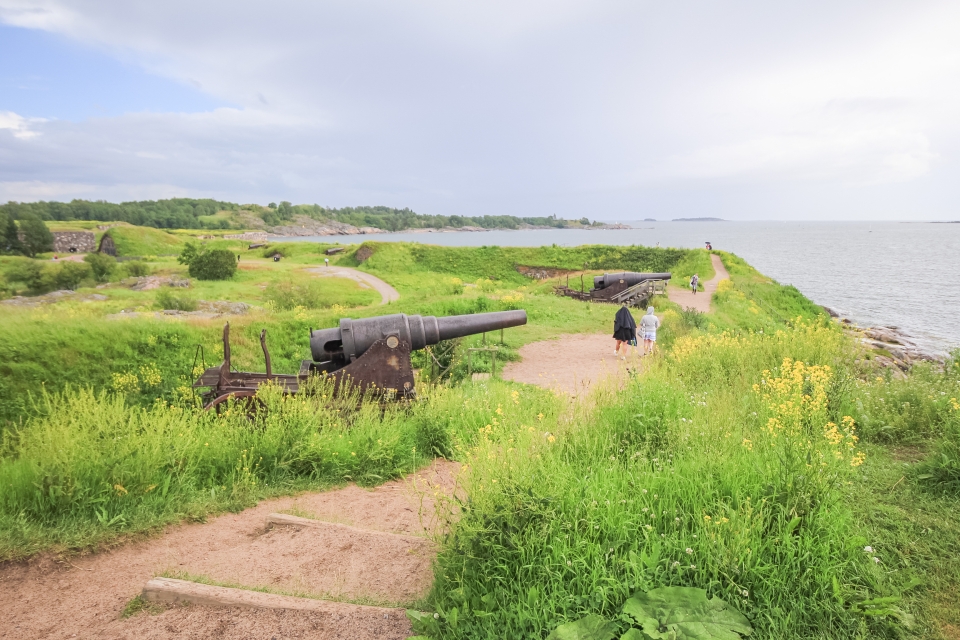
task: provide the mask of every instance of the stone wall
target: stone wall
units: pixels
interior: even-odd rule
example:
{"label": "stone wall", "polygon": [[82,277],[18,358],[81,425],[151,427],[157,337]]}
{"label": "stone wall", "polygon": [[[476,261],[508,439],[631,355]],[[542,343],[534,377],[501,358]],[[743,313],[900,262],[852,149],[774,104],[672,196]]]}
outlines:
{"label": "stone wall", "polygon": [[54,238],[53,249],[56,252],[70,252],[85,253],[95,251],[96,247],[95,240],[95,235],[93,232],[81,231],[71,232],[60,231],[58,232],[51,232]]}

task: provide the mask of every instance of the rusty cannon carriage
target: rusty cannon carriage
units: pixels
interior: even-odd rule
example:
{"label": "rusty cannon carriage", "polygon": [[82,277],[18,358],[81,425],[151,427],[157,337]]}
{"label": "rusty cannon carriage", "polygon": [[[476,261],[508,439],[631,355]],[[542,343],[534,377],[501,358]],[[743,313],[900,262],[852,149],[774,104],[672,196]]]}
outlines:
{"label": "rusty cannon carriage", "polygon": [[618,272],[604,274],[593,278],[594,286],[588,291],[584,290],[583,279],[581,275],[581,285],[579,290],[569,287],[569,278],[566,285],[556,285],[555,292],[559,295],[571,297],[579,300],[617,304],[625,304],[629,306],[640,307],[646,306],[654,295],[661,295],[666,293],[666,286],[672,275],[671,273],[654,273]]}
{"label": "rusty cannon carriage", "polygon": [[523,325],[528,321],[524,310],[509,311],[441,317],[399,314],[362,319],[341,318],[338,327],[310,331],[311,360],[303,360],[297,374],[273,374],[264,328],[259,337],[265,360],[265,373],[234,371],[231,366],[229,323],[223,329],[224,360],[219,366],[207,368],[194,384],[193,388],[204,388],[203,401],[205,409],[215,409],[230,399],[244,399],[253,404],[259,386],[269,381],[280,386],[285,393],[296,394],[310,375],[327,375],[333,379],[335,394],[345,387],[357,389],[364,394],[373,393],[382,397],[402,399],[414,397],[414,377],[410,357],[412,352],[443,341]]}

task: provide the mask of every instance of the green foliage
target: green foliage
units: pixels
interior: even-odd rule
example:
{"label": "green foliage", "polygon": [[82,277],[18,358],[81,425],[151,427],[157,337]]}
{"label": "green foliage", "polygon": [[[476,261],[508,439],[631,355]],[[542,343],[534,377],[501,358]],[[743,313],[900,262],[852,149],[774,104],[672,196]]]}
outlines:
{"label": "green foliage", "polygon": [[745,617],[718,597],[708,598],[705,590],[687,587],[666,587],[637,593],[625,603],[623,611],[634,619],[642,628],[644,634],[651,640],[737,640],[752,633],[752,628]]}
{"label": "green foliage", "polygon": [[194,259],[200,254],[200,247],[192,242],[187,242],[176,259],[179,264],[189,266]]}
{"label": "green foliage", "polygon": [[316,377],[295,401],[284,401],[279,387],[263,388],[259,396],[266,408],[251,422],[241,405],[228,407],[223,415],[199,410],[186,395],[174,407],[163,403],[140,409],[129,407],[122,394],[79,390],[40,398],[42,413],[4,440],[0,474],[0,560],[24,557],[45,548],[82,547],[158,526],[225,510],[241,510],[274,493],[351,481],[369,486],[414,470],[432,458],[432,451],[445,449],[444,434],[433,428],[434,416],[429,405],[380,407],[379,403],[359,403],[355,395],[331,402],[331,384]]}
{"label": "green foliage", "polygon": [[198,306],[196,299],[192,296],[186,293],[177,293],[173,288],[167,287],[163,287],[156,293],[155,303],[158,308],[164,310],[195,311]]}
{"label": "green foliage", "polygon": [[579,620],[558,626],[547,638],[547,640],[612,640],[617,630],[617,625],[596,614],[589,614]]}
{"label": "green foliage", "polygon": [[34,215],[21,217],[19,232],[22,237],[21,244],[21,249],[24,254],[30,257],[33,257],[40,253],[51,251],[53,250],[53,235],[42,220],[38,217]]}
{"label": "green foliage", "polygon": [[116,269],[117,263],[116,259],[111,256],[100,253],[88,253],[84,258],[84,262],[90,265],[94,277],[97,282],[107,282]]}
{"label": "green foliage", "polygon": [[367,206],[326,209],[317,205],[293,205],[289,202],[270,203],[266,209],[258,205],[243,205],[206,199],[173,198],[168,200],[129,202],[117,204],[76,200],[66,203],[57,202],[11,203],[0,205],[0,212],[18,220],[33,215],[45,220],[69,221],[76,220],[121,221],[140,226],[174,229],[230,228],[229,219],[217,217],[218,212],[235,212],[245,210],[261,217],[267,225],[276,226],[292,219],[296,215],[307,216],[317,220],[333,220],[361,227],[373,227],[391,231],[415,228],[432,228],[474,226],[486,228],[504,228],[515,229],[524,224],[559,228],[591,224],[586,217],[574,222],[551,216],[547,217],[485,216],[472,217],[417,214],[409,209],[398,209],[382,206]]}
{"label": "green foliage", "polygon": [[17,225],[13,219],[0,211],[0,228],[2,228],[2,237],[0,237],[0,252],[12,254],[17,254],[23,251],[22,245],[19,238]]}
{"label": "green foliage", "polygon": [[[691,587],[664,587],[645,592],[637,592],[623,605],[623,613],[642,629],[631,628],[622,636],[620,640],[737,640],[752,633],[752,627],[744,616],[717,597],[708,598],[705,590]],[[617,631],[617,625],[596,614],[590,614],[576,621],[559,625],[546,640],[611,640]]]}
{"label": "green foliage", "polygon": [[128,261],[123,264],[123,267],[129,277],[143,277],[150,274],[150,266],[141,261]]}
{"label": "green foliage", "polygon": [[13,264],[6,272],[7,283],[24,285],[29,291],[35,294],[41,294],[60,289],[75,290],[86,280],[92,277],[92,270],[89,264],[70,261],[44,262],[33,260],[22,260]]}
{"label": "green foliage", "polygon": [[15,219],[23,219],[29,216],[36,216],[45,220],[69,221],[75,220],[120,221],[136,225],[164,228],[205,228],[198,218],[215,214],[221,210],[230,210],[238,208],[236,204],[206,199],[175,198],[167,200],[131,202],[116,204],[99,201],[95,202],[80,200],[74,200],[68,203],[54,202],[18,203],[11,202],[0,206],[0,210]]}
{"label": "green foliage", "polygon": [[200,280],[225,280],[231,278],[235,274],[237,267],[236,255],[231,251],[224,249],[210,249],[201,251],[189,261],[189,274]]}

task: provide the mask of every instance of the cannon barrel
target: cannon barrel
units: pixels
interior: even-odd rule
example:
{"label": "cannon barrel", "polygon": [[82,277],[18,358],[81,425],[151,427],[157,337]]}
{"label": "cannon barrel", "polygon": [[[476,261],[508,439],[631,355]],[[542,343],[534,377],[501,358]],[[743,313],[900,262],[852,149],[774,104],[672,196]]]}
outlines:
{"label": "cannon barrel", "polygon": [[594,277],[594,289],[603,289],[611,285],[619,283],[623,281],[626,285],[631,286],[635,285],[647,280],[670,280],[672,273],[648,273],[626,272],[620,272],[618,273],[612,273]]}
{"label": "cannon barrel", "polygon": [[508,311],[441,317],[399,314],[355,320],[347,318],[340,319],[340,327],[313,331],[310,337],[311,352],[315,362],[341,361],[347,364],[360,356],[376,341],[392,335],[409,344],[411,350],[417,350],[444,340],[527,324],[527,319],[525,310]]}

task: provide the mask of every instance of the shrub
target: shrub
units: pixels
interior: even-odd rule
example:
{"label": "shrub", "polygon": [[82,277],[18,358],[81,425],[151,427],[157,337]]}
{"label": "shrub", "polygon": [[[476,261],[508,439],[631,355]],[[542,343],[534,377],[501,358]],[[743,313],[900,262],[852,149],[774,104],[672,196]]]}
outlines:
{"label": "shrub", "polygon": [[189,274],[200,280],[225,280],[230,278],[235,274],[237,266],[236,255],[231,251],[224,249],[213,249],[199,252],[189,263]]}
{"label": "shrub", "polygon": [[117,263],[114,257],[101,253],[88,253],[84,258],[84,262],[90,265],[95,279],[99,282],[104,282],[108,281],[111,274],[115,271]]}
{"label": "shrub", "polygon": [[21,219],[19,232],[22,236],[22,251],[28,256],[33,257],[39,253],[45,252],[53,250],[53,236],[43,221],[39,218],[35,216],[29,216]]}
{"label": "shrub", "polygon": [[132,277],[143,277],[149,275],[150,269],[148,265],[140,261],[132,261],[124,264],[124,268],[128,275]]}
{"label": "shrub", "polygon": [[55,288],[74,290],[79,287],[81,283],[91,277],[93,272],[89,264],[67,261],[59,264],[59,267],[45,270],[48,274],[52,275]]}
{"label": "shrub", "polygon": [[190,295],[183,293],[177,293],[169,288],[162,288],[156,293],[155,303],[157,307],[163,310],[196,311],[197,307],[197,301]]}

